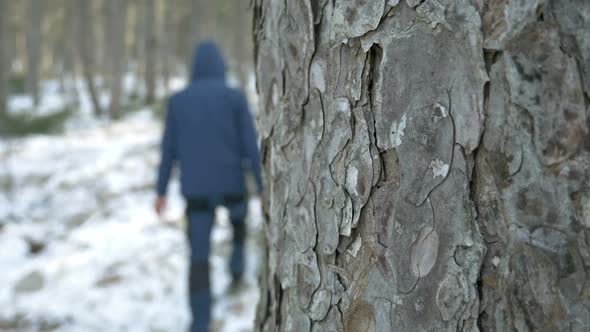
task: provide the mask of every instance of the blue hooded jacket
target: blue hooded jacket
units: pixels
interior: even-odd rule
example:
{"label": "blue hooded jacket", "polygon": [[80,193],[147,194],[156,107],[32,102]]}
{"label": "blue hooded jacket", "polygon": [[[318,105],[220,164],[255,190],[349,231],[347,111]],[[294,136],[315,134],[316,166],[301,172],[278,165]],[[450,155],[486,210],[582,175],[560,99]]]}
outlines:
{"label": "blue hooded jacket", "polygon": [[158,173],[157,192],[160,196],[164,196],[173,166],[176,161],[180,163],[182,193],[187,198],[233,194],[244,194],[246,190],[244,172],[248,169],[254,173],[258,187],[258,192],[262,190],[260,170],[260,159],[252,117],[244,94],[240,91],[230,88],[226,85],[224,60],[219,50],[213,42],[205,42],[198,46],[195,53],[191,81],[185,89],[170,97],[162,143],[162,158]]}

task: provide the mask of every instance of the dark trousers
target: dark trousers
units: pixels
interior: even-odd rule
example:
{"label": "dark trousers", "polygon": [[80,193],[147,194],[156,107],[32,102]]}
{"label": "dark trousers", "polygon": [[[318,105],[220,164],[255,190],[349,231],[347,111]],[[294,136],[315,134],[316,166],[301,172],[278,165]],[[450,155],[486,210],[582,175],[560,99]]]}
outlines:
{"label": "dark trousers", "polygon": [[212,297],[210,289],[209,266],[210,244],[210,236],[215,214],[215,208],[220,205],[226,206],[230,211],[230,216],[234,231],[233,250],[230,263],[230,270],[234,278],[241,278],[244,270],[244,243],[246,231],[245,218],[247,210],[247,201],[242,195],[233,196],[187,198],[188,236],[191,248],[189,272],[189,299],[192,315],[191,332],[200,332],[208,330],[211,317]]}

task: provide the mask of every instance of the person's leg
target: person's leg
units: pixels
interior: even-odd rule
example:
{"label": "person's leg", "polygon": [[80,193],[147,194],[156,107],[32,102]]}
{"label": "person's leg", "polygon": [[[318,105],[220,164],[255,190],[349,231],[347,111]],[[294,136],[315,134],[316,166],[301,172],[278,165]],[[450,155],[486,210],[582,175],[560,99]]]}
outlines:
{"label": "person's leg", "polygon": [[246,226],[245,220],[247,213],[247,202],[245,199],[241,202],[232,204],[229,206],[231,222],[233,226],[233,249],[230,261],[230,269],[234,284],[241,282],[244,272],[245,265],[244,258],[245,250]]}
{"label": "person's leg", "polygon": [[190,302],[192,317],[191,332],[203,332],[208,331],[209,324],[211,317],[212,298],[210,290],[209,271],[210,235],[214,219],[214,211],[210,209],[206,210],[188,212],[189,220],[188,234],[190,242],[191,250],[189,272],[189,282]]}

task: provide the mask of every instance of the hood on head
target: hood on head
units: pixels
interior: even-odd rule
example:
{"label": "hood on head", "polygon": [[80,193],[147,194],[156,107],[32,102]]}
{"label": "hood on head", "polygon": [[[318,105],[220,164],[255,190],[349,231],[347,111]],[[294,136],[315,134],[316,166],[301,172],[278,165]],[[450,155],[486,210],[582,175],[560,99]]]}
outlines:
{"label": "hood on head", "polygon": [[208,41],[197,45],[193,60],[193,66],[191,76],[191,80],[194,81],[200,79],[225,79],[225,65],[222,53],[221,52],[214,42]]}

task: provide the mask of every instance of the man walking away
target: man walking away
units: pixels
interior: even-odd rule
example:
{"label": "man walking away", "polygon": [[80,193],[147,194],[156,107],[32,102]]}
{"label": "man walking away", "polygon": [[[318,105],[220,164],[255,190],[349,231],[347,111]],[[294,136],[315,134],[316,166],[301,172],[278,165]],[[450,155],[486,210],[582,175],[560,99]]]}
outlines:
{"label": "man walking away", "polygon": [[180,165],[182,193],[187,202],[188,234],[191,248],[189,280],[190,302],[193,317],[191,332],[207,331],[211,314],[211,297],[209,281],[209,265],[210,233],[214,219],[215,208],[221,204],[230,210],[231,221],[234,228],[234,248],[230,264],[234,284],[238,284],[242,278],[244,267],[244,255],[245,218],[247,210],[247,202],[244,173],[249,171],[255,175],[259,193],[262,189],[259,154],[253,122],[244,94],[226,86],[224,60],[219,50],[213,42],[205,42],[198,46],[195,53],[191,81],[186,88],[169,99],[164,133],[162,143],[162,158],[158,173],[156,210],[159,215],[166,205],[165,194],[173,165],[176,161]]}

